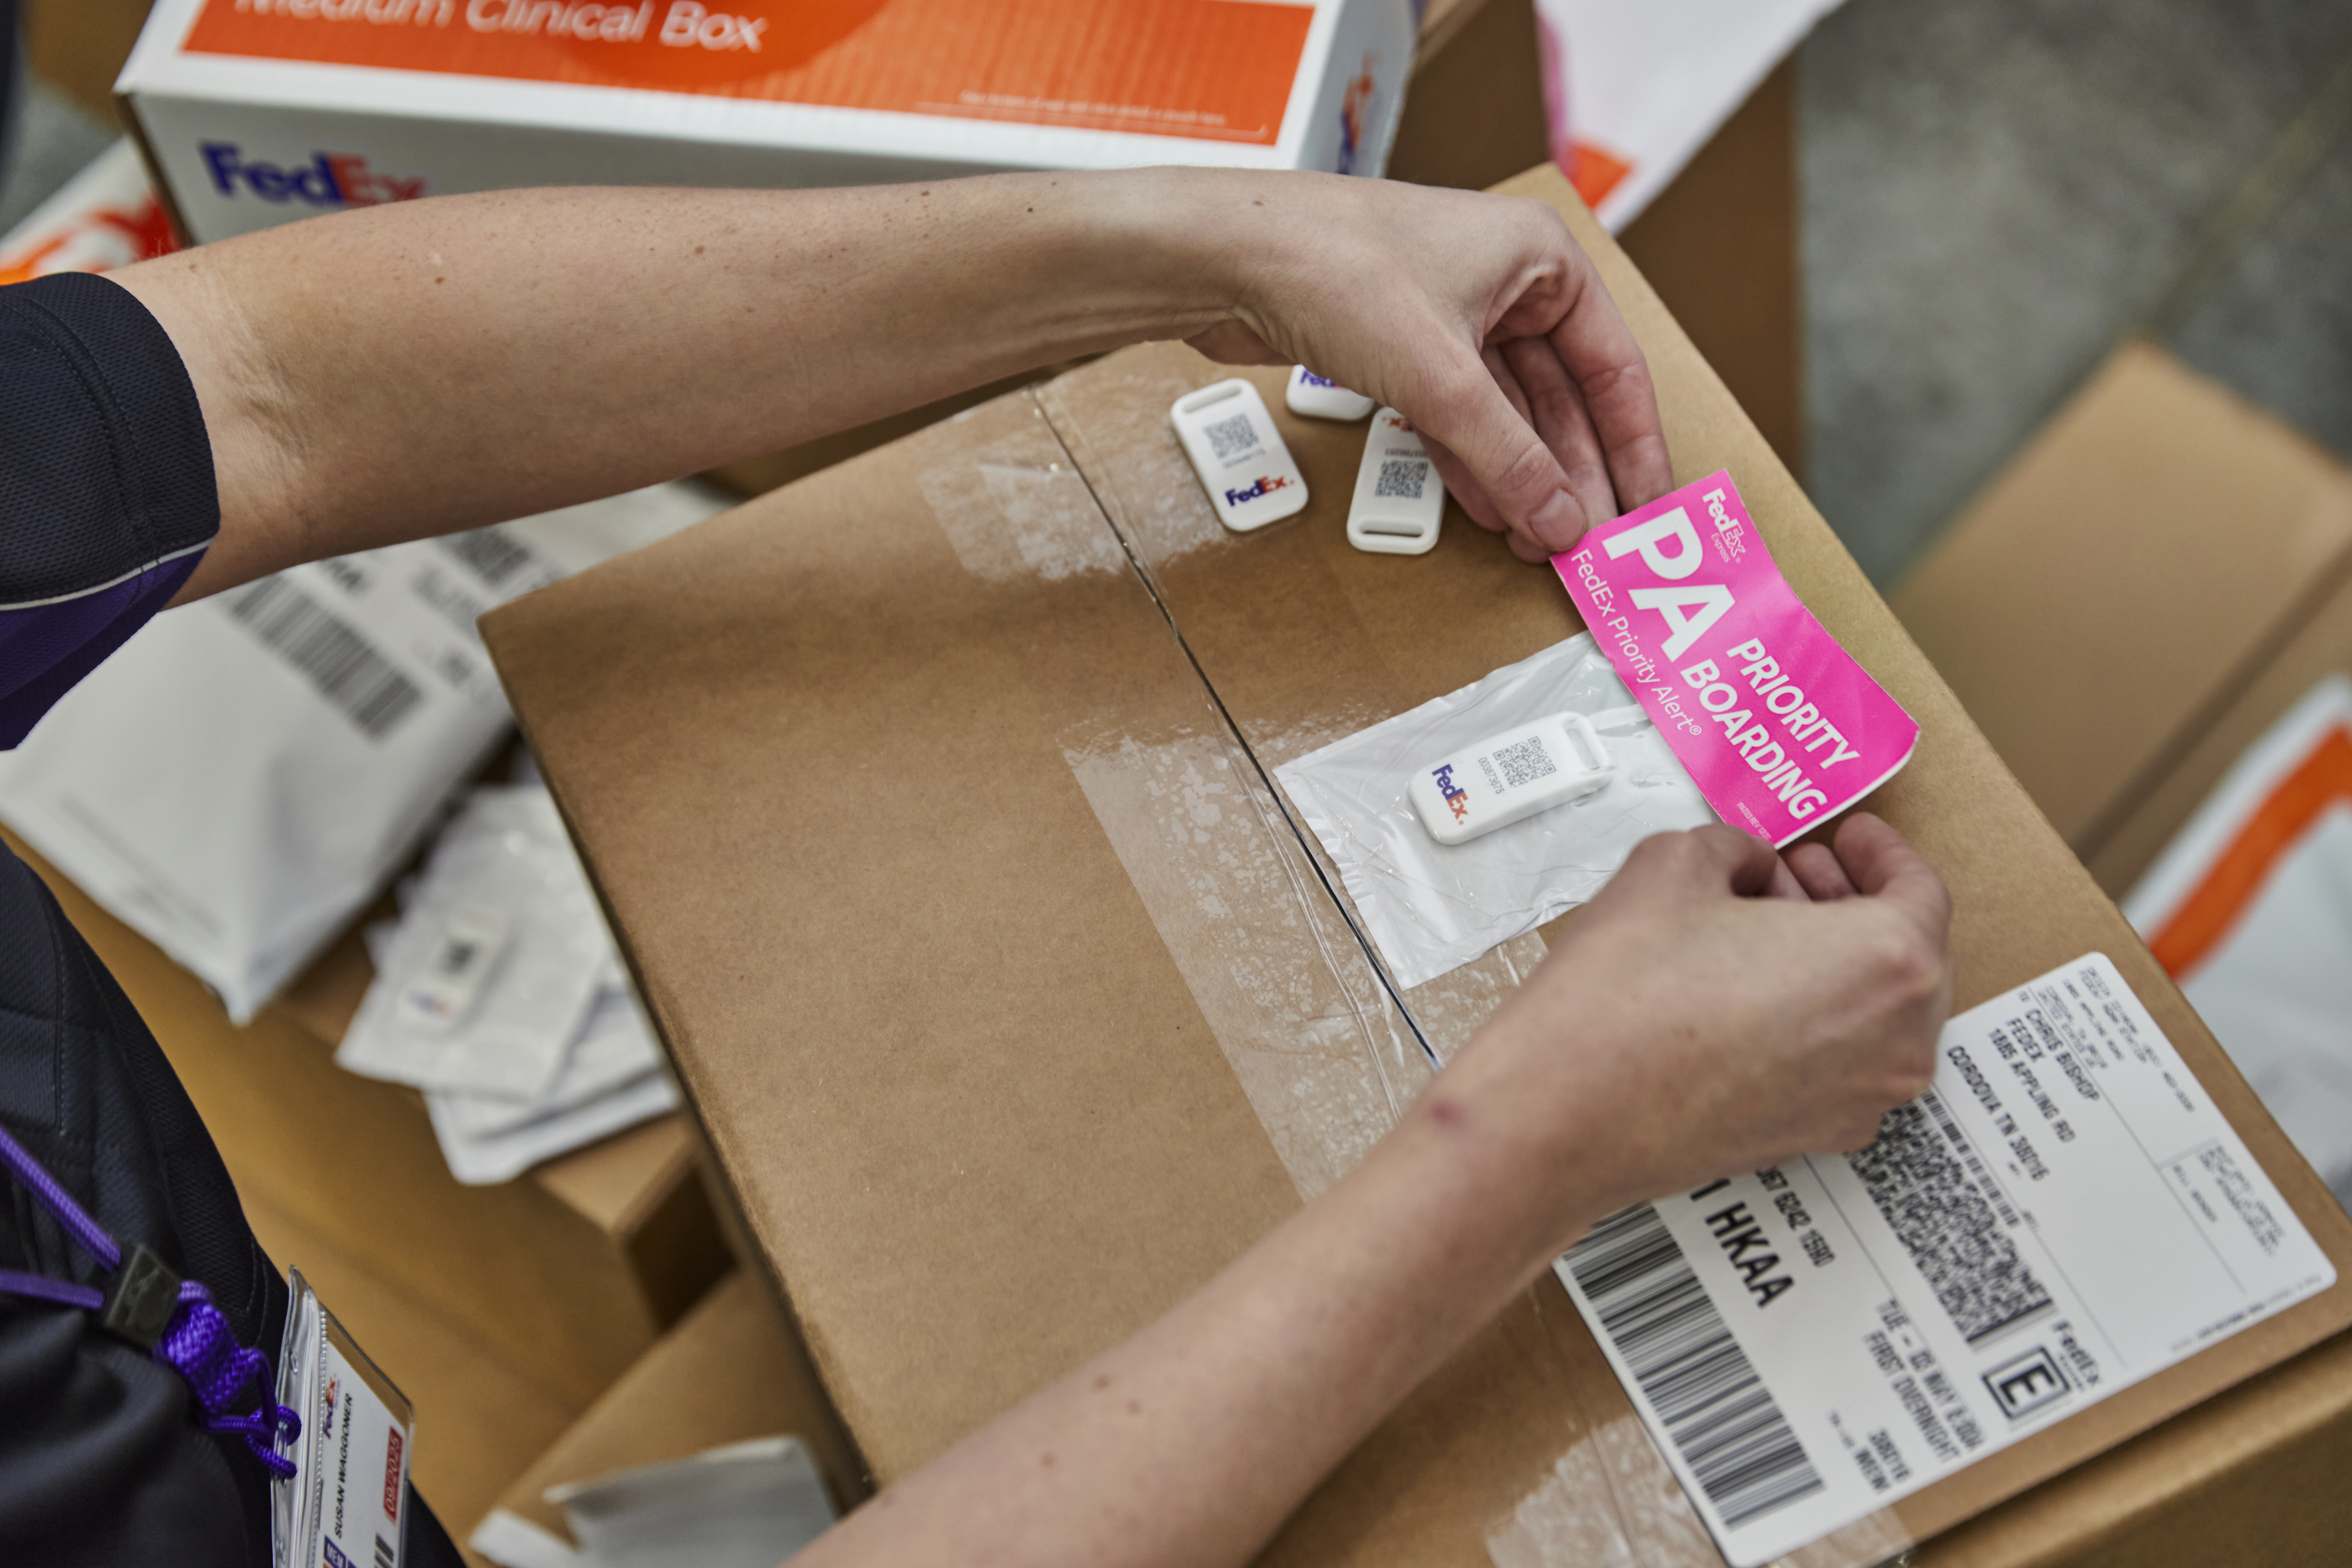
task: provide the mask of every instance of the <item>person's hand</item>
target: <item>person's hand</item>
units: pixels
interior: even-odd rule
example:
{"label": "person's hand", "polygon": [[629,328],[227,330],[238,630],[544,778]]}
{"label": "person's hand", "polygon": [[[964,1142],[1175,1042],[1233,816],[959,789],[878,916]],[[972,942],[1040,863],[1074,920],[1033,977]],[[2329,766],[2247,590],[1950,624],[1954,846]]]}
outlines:
{"label": "person's hand", "polygon": [[[1244,216],[1217,227],[1234,295],[1234,317],[1187,340],[1203,353],[1227,363],[1298,363],[1399,410],[1416,425],[1449,489],[1475,521],[1506,534],[1518,556],[1536,563],[1571,546],[1586,528],[1664,494],[1674,482],[1652,383],[1643,355],[1588,258],[1552,209],[1533,201],[1335,176],[1289,176],[1279,184],[1279,202],[1236,209]],[[1236,205],[1266,182],[1229,177]]]}
{"label": "person's hand", "polygon": [[1549,1258],[1597,1213],[1809,1152],[1859,1149],[1874,1139],[1885,1111],[1922,1093],[1932,1079],[1937,1037],[1949,1007],[1948,897],[1938,878],[1891,826],[1859,814],[1840,826],[1833,848],[1801,845],[1782,860],[1760,839],[1722,826],[1645,840],[1522,988],[1470,1042],[1423,1098],[1451,1101],[1461,1127],[1503,1142],[1514,1184],[1559,1196],[1570,1206],[1530,1213],[1530,1246]]}

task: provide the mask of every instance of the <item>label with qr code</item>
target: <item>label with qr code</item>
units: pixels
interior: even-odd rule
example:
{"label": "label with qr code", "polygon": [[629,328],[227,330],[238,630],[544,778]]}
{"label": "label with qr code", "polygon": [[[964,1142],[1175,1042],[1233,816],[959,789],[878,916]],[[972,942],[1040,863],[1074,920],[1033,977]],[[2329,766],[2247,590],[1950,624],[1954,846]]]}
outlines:
{"label": "label with qr code", "polygon": [[1393,408],[1381,408],[1370,426],[1349,515],[1348,538],[1356,548],[1375,553],[1423,554],[1437,544],[1445,494],[1419,434],[1412,423]]}
{"label": "label with qr code", "polygon": [[1876,1142],[1853,1155],[1813,1156],[1621,1211],[1580,1241],[1557,1268],[1685,1490],[1736,1568],[1778,1558],[2333,1285],[2336,1272],[2107,958],[2095,952],[1950,1020],[1930,1091],[1888,1115]]}
{"label": "label with qr code", "polygon": [[1186,395],[1171,406],[1171,417],[1179,441],[1196,473],[1221,523],[1235,532],[1248,531],[1297,514],[1308,502],[1306,483],[1253,383],[1234,377]]}

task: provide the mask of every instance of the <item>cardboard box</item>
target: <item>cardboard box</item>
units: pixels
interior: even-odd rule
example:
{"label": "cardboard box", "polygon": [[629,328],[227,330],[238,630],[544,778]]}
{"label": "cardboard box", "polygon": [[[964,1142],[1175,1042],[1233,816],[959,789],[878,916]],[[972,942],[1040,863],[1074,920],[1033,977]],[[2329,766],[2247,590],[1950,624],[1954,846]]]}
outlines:
{"label": "cardboard box", "polygon": [[2326,669],[2352,668],[2352,469],[2293,430],[2148,344],[2126,343],[1971,505],[1893,596],[1894,608],[2030,794],[2112,897],[2125,893],[2238,754]]}
{"label": "cardboard box", "polygon": [[[727,1177],[865,1463],[885,1483],[1171,1306],[1360,1155],[1425,1079],[1412,1030],[1458,1041],[1494,1006],[1541,945],[1527,937],[1402,999],[1390,997],[1261,770],[1559,640],[1577,628],[1564,595],[1457,517],[1433,554],[1408,561],[1350,551],[1339,526],[1361,434],[1280,418],[1315,500],[1297,522],[1238,539],[1217,529],[1165,425],[1171,397],[1228,373],[1166,345],[1129,351],[880,450],[491,615],[484,631]],[[1963,1007],[2095,948],[2110,954],[2342,1269],[2352,1258],[2352,1226],[2281,1137],[2197,1020],[2015,782],[1623,256],[1548,169],[1515,185],[1566,213],[1648,352],[1683,478],[1729,468],[1792,585],[1925,730],[1912,765],[1872,802],[1940,868],[1956,895],[1957,1003]],[[1547,1540],[1661,1563],[1717,1562],[1573,1310],[1547,1279],[1437,1373],[1312,1496],[1271,1549],[1277,1562],[1539,1562]],[[1870,1562],[1989,1509],[2315,1343],[2352,1318],[2352,1284],[2344,1284],[1862,1521],[1807,1561]]]}
{"label": "cardboard box", "polygon": [[[2147,343],[2126,343],[1972,505],[1893,597],[1893,605],[2028,789],[2112,897],[2131,888],[2245,748],[2326,672],[2352,670],[2352,468],[2272,417]],[[2352,1536],[2352,1499],[2336,1481],[2352,1461],[2352,1336],[2341,1335],[1934,1543],[1920,1557],[1922,1568],[2053,1561],[2125,1564],[2253,1561],[2247,1536],[2259,1533],[2263,1563],[2334,1563]],[[2090,1543],[2062,1560],[2053,1544]]]}
{"label": "cardboard box", "polygon": [[629,1468],[682,1458],[728,1444],[779,1434],[801,1437],[839,1504],[861,1496],[855,1460],[834,1422],[803,1351],[760,1276],[739,1270],[718,1284],[508,1487],[471,1542],[476,1551],[501,1560],[528,1561],[535,1536],[573,1545],[562,1509],[545,1500],[548,1489]]}
{"label": "cardboard box", "polygon": [[1548,146],[1533,0],[1431,0],[1423,12],[1418,43],[1402,112],[1385,173],[1391,178],[1416,184],[1482,190],[1546,158]]}
{"label": "cardboard box", "polygon": [[498,1187],[461,1187],[446,1172],[419,1096],[402,1087],[354,1077],[333,1065],[332,1043],[275,1005],[243,1029],[230,1025],[215,999],[161,951],[100,909],[11,835],[8,844],[42,876],[148,1024],[211,1132],[262,1245],[278,1268],[298,1267],[419,1409],[415,1468],[420,1492],[460,1536],[512,1478],[727,1270],[730,1258],[700,1174],[696,1138],[680,1117],[649,1123]]}
{"label": "cardboard box", "polygon": [[58,90],[102,124],[114,124],[114,103],[110,89],[150,11],[150,0],[16,0],[31,73]]}
{"label": "cardboard box", "polygon": [[545,184],[844,185],[1012,170],[1195,163],[1379,174],[1384,167],[1413,52],[1413,15],[1406,0],[880,0],[821,9],[762,0],[160,0],[116,88],[185,235],[214,240],[325,209],[424,195]]}
{"label": "cardboard box", "polygon": [[[1803,324],[1797,175],[1796,68],[1793,58],[1776,67],[1619,236],[1619,242],[1785,466],[1801,480],[1804,473]],[[1741,237],[1735,247],[1719,243],[1725,233]]]}

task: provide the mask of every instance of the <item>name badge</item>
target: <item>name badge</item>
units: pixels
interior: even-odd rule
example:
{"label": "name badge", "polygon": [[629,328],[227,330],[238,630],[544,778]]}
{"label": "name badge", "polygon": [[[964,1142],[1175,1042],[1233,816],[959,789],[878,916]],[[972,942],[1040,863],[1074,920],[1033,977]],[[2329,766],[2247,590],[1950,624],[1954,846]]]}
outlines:
{"label": "name badge", "polygon": [[275,1568],[397,1568],[403,1559],[405,1499],[413,1435],[413,1406],[323,1305],[298,1270],[290,1270],[291,1299],[278,1364],[278,1400],[299,1413],[303,1426],[285,1456],[296,1464],[294,1476],[273,1482],[273,1558]]}

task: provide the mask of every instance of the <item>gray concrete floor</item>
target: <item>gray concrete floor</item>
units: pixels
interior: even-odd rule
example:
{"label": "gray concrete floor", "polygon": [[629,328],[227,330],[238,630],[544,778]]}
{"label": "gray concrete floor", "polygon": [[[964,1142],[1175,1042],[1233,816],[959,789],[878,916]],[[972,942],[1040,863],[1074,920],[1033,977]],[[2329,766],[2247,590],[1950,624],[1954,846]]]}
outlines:
{"label": "gray concrete floor", "polygon": [[[1802,184],[1810,483],[1818,502],[1873,577],[1888,584],[2127,332],[2152,331],[2192,363],[2352,457],[2352,5],[2343,0],[1849,0],[1802,47],[1799,169]],[[2,230],[105,146],[111,130],[36,81],[0,172]]]}
{"label": "gray concrete floor", "polygon": [[2144,331],[2321,440],[2352,456],[2352,4],[2319,0],[1851,0],[1803,46],[1800,81],[1811,489],[1873,577],[1889,582],[2127,333]]}

